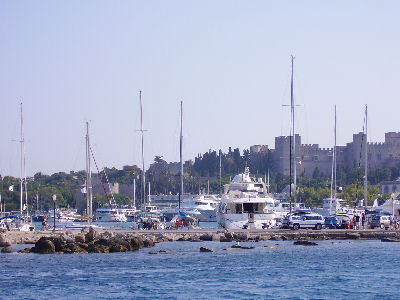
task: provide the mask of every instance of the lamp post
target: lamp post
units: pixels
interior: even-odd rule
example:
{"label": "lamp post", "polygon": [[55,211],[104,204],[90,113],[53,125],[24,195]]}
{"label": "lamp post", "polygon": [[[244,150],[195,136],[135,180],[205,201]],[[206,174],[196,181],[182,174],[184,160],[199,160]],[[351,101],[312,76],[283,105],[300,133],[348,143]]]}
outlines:
{"label": "lamp post", "polygon": [[54,219],[53,228],[53,232],[55,232],[56,226],[55,224],[56,220],[56,216],[55,212],[56,208],[56,194],[53,194],[52,198],[53,202],[53,213]]}

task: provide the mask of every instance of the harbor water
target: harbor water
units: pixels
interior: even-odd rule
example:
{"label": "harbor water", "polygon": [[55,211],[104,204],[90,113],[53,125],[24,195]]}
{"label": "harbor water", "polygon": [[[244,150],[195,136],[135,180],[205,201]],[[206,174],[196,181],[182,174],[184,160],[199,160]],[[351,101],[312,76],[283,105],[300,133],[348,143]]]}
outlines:
{"label": "harbor water", "polygon": [[[119,298],[142,299],[150,298],[167,299],[263,299],[267,298],[304,299],[372,299],[376,298],[399,299],[400,287],[399,271],[400,265],[400,243],[385,243],[378,241],[319,240],[317,246],[295,246],[292,241],[269,241],[240,243],[246,246],[254,246],[254,249],[224,251],[223,248],[228,248],[234,243],[208,242],[166,242],[157,244],[152,248],[144,248],[135,252],[104,254],[43,255],[33,254],[0,254],[0,298],[15,299],[102,299]],[[199,251],[201,246],[216,249],[216,252],[204,253]],[[26,245],[14,245],[14,251]],[[264,246],[274,246],[279,244],[276,248]]]}

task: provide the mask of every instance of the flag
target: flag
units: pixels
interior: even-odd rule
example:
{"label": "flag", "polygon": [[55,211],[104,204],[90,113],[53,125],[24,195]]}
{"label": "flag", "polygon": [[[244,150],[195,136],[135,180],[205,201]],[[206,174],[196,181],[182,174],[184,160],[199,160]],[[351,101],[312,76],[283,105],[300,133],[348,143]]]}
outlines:
{"label": "flag", "polygon": [[13,191],[14,189],[13,185],[9,186],[9,191]]}

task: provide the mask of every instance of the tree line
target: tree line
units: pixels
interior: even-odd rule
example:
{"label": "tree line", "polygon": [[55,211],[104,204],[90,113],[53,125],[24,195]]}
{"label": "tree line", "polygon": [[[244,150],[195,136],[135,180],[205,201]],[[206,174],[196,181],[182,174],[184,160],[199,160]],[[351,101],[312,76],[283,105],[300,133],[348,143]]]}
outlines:
{"label": "tree line", "polygon": [[[243,172],[246,166],[250,167],[251,176],[265,178],[266,174],[270,174],[270,192],[279,192],[289,184],[289,177],[276,172],[270,151],[252,153],[246,148],[242,152],[237,148],[233,149],[229,148],[227,152],[211,150],[199,155],[193,160],[184,161],[184,192],[194,194],[207,192],[218,194],[222,192],[221,186],[228,183],[237,174]],[[68,173],[60,172],[49,175],[45,175],[40,172],[27,179],[28,202],[29,210],[47,210],[53,207],[52,195],[57,194],[57,207],[76,207],[77,193],[85,181],[86,171],[72,171]],[[176,163],[168,163],[160,156],[156,156],[152,165],[146,172],[146,194],[148,190],[147,184],[150,183],[152,194],[177,194],[179,190],[179,170]],[[320,205],[322,199],[330,196],[330,178],[320,173],[316,169],[311,179],[299,175],[297,182],[297,199],[311,206]],[[363,184],[364,168],[346,168],[338,165],[337,174],[337,185],[342,188],[338,190],[338,197],[347,200],[349,204],[353,204],[357,199],[363,199]],[[376,198],[382,201],[389,195],[381,195],[379,189],[379,182],[396,180],[400,175],[400,164],[390,168],[376,168],[368,172],[369,194],[369,205]],[[136,199],[140,199],[142,192],[142,170],[135,166],[125,166],[121,169],[114,168],[104,168],[109,182],[132,185],[136,180]],[[7,211],[19,211],[20,195],[20,179],[10,176],[0,177],[0,191],[1,197]],[[133,200],[125,195],[114,195],[117,204],[130,204]],[[102,195],[94,195],[94,207],[108,202],[104,194]],[[105,174],[101,175],[105,181]],[[219,178],[221,165],[221,178]]]}

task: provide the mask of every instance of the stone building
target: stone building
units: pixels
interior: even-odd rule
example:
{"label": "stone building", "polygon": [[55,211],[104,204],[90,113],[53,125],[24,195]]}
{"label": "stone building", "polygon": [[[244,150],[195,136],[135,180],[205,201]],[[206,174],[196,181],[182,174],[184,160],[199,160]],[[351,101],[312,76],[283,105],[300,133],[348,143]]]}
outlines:
{"label": "stone building", "polygon": [[[332,169],[333,148],[320,148],[318,144],[301,144],[301,136],[296,133],[295,140],[296,168],[296,172],[298,176],[303,175],[307,177],[312,177],[317,168],[319,174],[330,176]],[[367,143],[368,167],[371,170],[380,167],[392,167],[400,162],[400,132],[389,132],[385,134],[385,141],[382,143]],[[336,151],[336,155],[337,165],[351,168],[365,165],[365,137],[364,133],[353,134],[353,140],[344,146],[337,146]],[[277,172],[289,175],[290,137],[286,136],[280,136],[275,138],[275,149],[271,149]],[[256,145],[250,147],[250,152],[262,149],[268,149],[268,146]]]}

